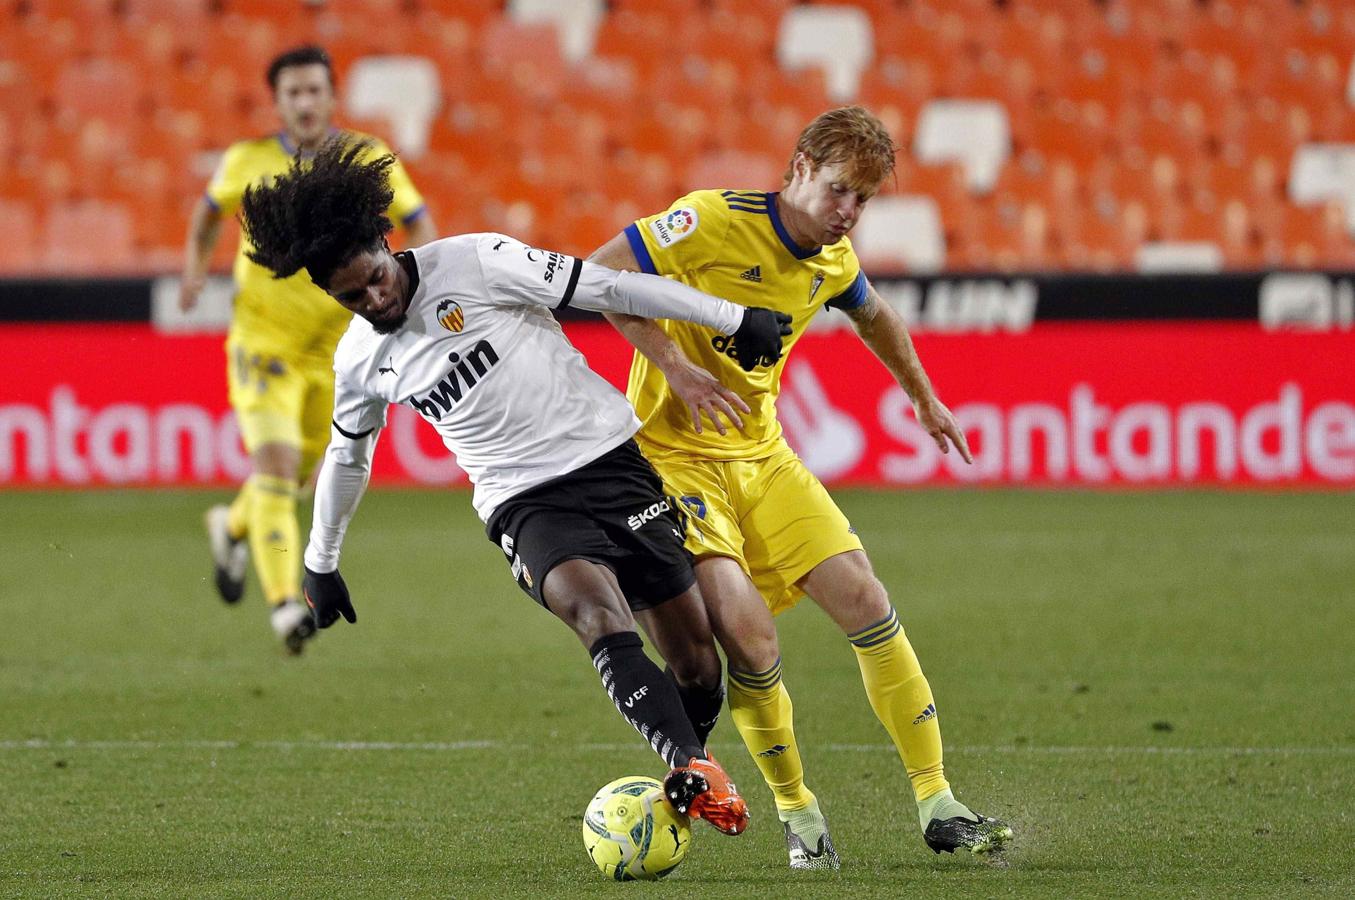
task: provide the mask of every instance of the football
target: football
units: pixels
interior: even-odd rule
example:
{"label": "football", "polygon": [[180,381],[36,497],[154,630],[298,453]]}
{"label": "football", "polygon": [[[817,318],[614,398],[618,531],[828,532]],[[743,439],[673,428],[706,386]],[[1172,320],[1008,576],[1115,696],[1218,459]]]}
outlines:
{"label": "football", "polygon": [[582,834],[585,847],[594,863],[605,876],[618,881],[641,880],[656,880],[670,874],[685,858],[690,842],[690,820],[671,806],[664,796],[661,783],[652,777],[628,776],[613,780],[598,791],[587,806],[582,823]]}

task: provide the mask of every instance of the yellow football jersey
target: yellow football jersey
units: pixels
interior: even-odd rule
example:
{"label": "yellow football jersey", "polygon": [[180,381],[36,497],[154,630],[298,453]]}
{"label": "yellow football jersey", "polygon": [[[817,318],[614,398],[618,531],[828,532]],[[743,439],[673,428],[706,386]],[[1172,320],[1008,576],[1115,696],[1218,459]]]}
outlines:
{"label": "yellow football jersey", "polygon": [[803,250],[791,240],[777,212],[777,194],[757,191],[705,190],[685,195],[663,213],[636,221],[624,230],[632,249],[644,272],[671,277],[707,293],[746,306],[761,306],[792,315],[792,334],[783,339],[783,356],[776,365],[744,372],[733,357],[730,339],[705,327],[683,321],[663,320],[658,323],[692,361],[708,370],[749,404],[752,413],[743,415],[744,429],[721,436],[708,422],[697,435],[684,402],[672,393],[661,371],[637,352],[632,363],[627,393],[643,424],[639,437],[647,452],[675,451],[711,459],[753,459],[773,453],[782,431],[774,410],[781,374],[789,353],[816,312],[825,305],[851,309],[866,300],[866,281],[847,237],[831,245]]}
{"label": "yellow football jersey", "polygon": [[[232,270],[237,290],[231,332],[252,348],[322,358],[327,364],[351,318],[351,314],[315,285],[304,270],[284,279],[275,279],[271,271],[249,260],[246,254],[253,249],[242,233]],[[226,150],[205,194],[215,209],[226,216],[233,216],[239,208],[246,188],[286,171],[296,152],[285,134],[236,142]],[[390,170],[394,198],[389,213],[396,223],[408,224],[424,212],[424,201],[399,161]],[[356,132],[347,132],[354,138],[373,140],[375,156],[391,152],[381,141]]]}

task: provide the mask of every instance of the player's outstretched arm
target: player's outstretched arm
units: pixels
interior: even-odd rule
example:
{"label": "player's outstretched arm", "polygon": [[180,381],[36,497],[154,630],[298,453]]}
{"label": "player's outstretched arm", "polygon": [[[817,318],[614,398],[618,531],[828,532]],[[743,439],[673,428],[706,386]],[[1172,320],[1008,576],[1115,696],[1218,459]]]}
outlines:
{"label": "player's outstretched arm", "polygon": [[918,421],[929,433],[943,453],[949,453],[949,447],[952,443],[967,463],[972,463],[973,459],[964,435],[948,408],[939,400],[919,359],[904,321],[878,294],[872,285],[867,284],[865,301],[856,307],[846,310],[858,335],[887,368],[912,400]]}
{"label": "player's outstretched arm", "polygon": [[[720,435],[727,434],[726,420],[739,430],[743,427],[741,415],[750,411],[746,402],[706,370],[692,362],[671,338],[651,319],[614,311],[604,311],[603,315],[630,343],[662,372],[674,392],[686,405],[697,433],[703,432],[702,417],[707,417]],[[617,271],[638,272],[642,269],[624,233],[619,233],[588,257],[588,261]]]}
{"label": "player's outstretched arm", "polygon": [[179,310],[186,312],[193,309],[197,304],[199,295],[204,285],[211,257],[220,234],[222,218],[218,210],[202,196],[195,205],[192,212],[185,246],[183,271],[180,285]]}
{"label": "player's outstretched arm", "polygon": [[304,558],[305,575],[303,585],[305,597],[319,628],[329,627],[342,615],[347,622],[354,623],[357,617],[346,586],[338,571],[339,555],[346,530],[357,508],[369,479],[372,456],[379,432],[373,431],[356,438],[343,434],[336,426],[317,480],[312,527]]}
{"label": "player's outstretched arm", "polygon": [[711,328],[722,334],[732,336],[735,359],[746,372],[760,365],[769,366],[780,360],[783,337],[791,334],[791,316],[762,307],[744,307],[704,293],[683,283],[656,275],[624,271],[620,272],[587,262],[578,264],[577,281],[570,302],[576,307],[604,313],[618,312],[650,319],[681,319]]}

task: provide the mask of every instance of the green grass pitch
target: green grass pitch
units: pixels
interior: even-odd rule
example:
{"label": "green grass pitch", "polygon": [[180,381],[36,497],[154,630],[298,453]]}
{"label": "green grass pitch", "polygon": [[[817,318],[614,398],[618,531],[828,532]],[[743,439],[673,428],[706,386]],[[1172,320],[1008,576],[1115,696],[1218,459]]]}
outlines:
{"label": "green grass pitch", "polygon": [[358,513],[343,562],[360,621],[326,631],[301,659],[286,659],[274,643],[256,587],[233,609],[214,599],[199,513],[220,495],[198,492],[3,493],[0,506],[0,897],[826,897],[1355,896],[1350,837],[1355,827],[1355,517],[1349,495],[1224,493],[840,492],[920,655],[938,699],[950,777],[958,796],[1013,823],[1016,847],[997,863],[932,854],[922,843],[901,765],[866,703],[850,647],[822,613],[807,603],[780,619],[785,668],[810,781],[828,812],[845,866],[840,873],[789,873],[771,799],[727,720],[712,742],[749,798],[754,820],[745,836],[730,839],[699,825],[688,861],[661,885],[605,883],[581,849],[579,816],[596,787],[622,774],[661,774],[661,765],[603,698],[585,652],[563,627],[517,591],[462,493],[373,492]]}

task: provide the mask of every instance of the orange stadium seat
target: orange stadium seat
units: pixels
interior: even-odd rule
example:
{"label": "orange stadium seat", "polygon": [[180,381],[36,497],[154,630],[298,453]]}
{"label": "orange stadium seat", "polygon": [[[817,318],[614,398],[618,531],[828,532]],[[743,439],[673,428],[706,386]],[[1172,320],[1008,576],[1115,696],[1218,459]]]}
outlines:
{"label": "orange stadium seat", "polygon": [[796,0],[711,0],[711,5],[716,9],[744,11],[769,21],[777,21],[791,6],[795,5]]}
{"label": "orange stadium seat", "polygon": [[[333,54],[342,86],[357,59],[378,54],[418,54],[436,65],[442,100],[431,125],[429,157],[448,167],[415,170],[440,222],[458,229],[517,226],[584,251],[638,214],[656,212],[688,187],[756,180],[750,187],[777,188],[788,150],[807,121],[830,104],[822,69],[785,72],[773,52],[782,19],[801,4],[791,0],[611,0],[589,61],[567,65],[553,26],[516,23],[501,0],[27,0],[7,7],[0,33],[0,152],[13,161],[0,174],[0,193],[31,224],[39,209],[61,210],[17,256],[48,259],[76,217],[101,218],[140,255],[109,253],[111,267],[172,258],[181,246],[187,208],[206,183],[215,149],[277,127],[262,73],[275,54],[302,42],[319,41]],[[1103,4],[1074,0],[860,0],[872,26],[874,50],[854,98],[879,114],[901,148],[897,188],[934,197],[947,235],[949,266],[1015,268],[1044,265],[1101,269],[1131,268],[1139,240],[1215,241],[1229,266],[1352,264],[1342,211],[1294,208],[1285,192],[1295,148],[1314,142],[1355,142],[1355,107],[1346,97],[1355,49],[1355,8],[1333,2],[1152,0]],[[996,101],[1007,113],[1015,155],[1001,167],[992,199],[974,198],[956,167],[919,167],[910,155],[924,105],[939,98]],[[393,139],[388,124],[340,119]],[[132,187],[142,182],[169,196],[159,203]]]}
{"label": "orange stadium seat", "polygon": [[131,214],[125,206],[104,201],[79,201],[57,204],[48,209],[39,257],[46,269],[57,274],[90,274],[100,272],[124,272],[134,270],[136,265],[133,223]]}
{"label": "orange stadium seat", "polygon": [[479,26],[485,24],[499,15],[503,7],[502,0],[414,0],[413,5],[420,11],[434,14],[438,16],[457,19]]}
{"label": "orange stadium seat", "polygon": [[26,200],[0,197],[0,219],[6,226],[5,240],[0,242],[0,272],[14,273],[31,271],[38,265],[38,220],[35,205]]}
{"label": "orange stadium seat", "polygon": [[152,20],[173,22],[185,28],[193,28],[209,15],[218,4],[218,0],[117,0],[117,7],[123,16],[130,20]]}
{"label": "orange stadium seat", "polygon": [[73,119],[97,118],[115,122],[131,122],[138,110],[141,86],[137,70],[129,63],[121,60],[97,58],[70,62],[63,66],[56,79],[54,99],[57,105],[58,117],[69,117]]}
{"label": "orange stadium seat", "polygon": [[783,160],[768,155],[735,151],[718,151],[700,156],[684,171],[682,188],[683,192],[702,188],[723,187],[731,189],[774,190],[779,189],[784,165]]}
{"label": "orange stadium seat", "polygon": [[481,57],[487,77],[508,79],[521,94],[544,100],[554,99],[561,93],[569,77],[569,68],[561,54],[557,35],[553,26],[540,24],[524,25],[506,18],[488,25],[481,33]]}
{"label": "orange stadium seat", "polygon": [[146,252],[159,247],[181,246],[187,232],[188,218],[180,210],[182,194],[174,189],[170,162],[160,159],[130,160],[118,166],[114,174],[115,188],[107,197],[125,206],[131,216],[134,242],[138,252]]}
{"label": "orange stadium seat", "polygon": [[16,154],[19,143],[19,139],[15,125],[17,117],[13,118],[2,109],[0,109],[0,158],[11,160]]}
{"label": "orange stadium seat", "polygon": [[50,20],[68,18],[94,23],[113,18],[116,5],[114,0],[25,0],[24,6],[28,11],[30,17]]}

